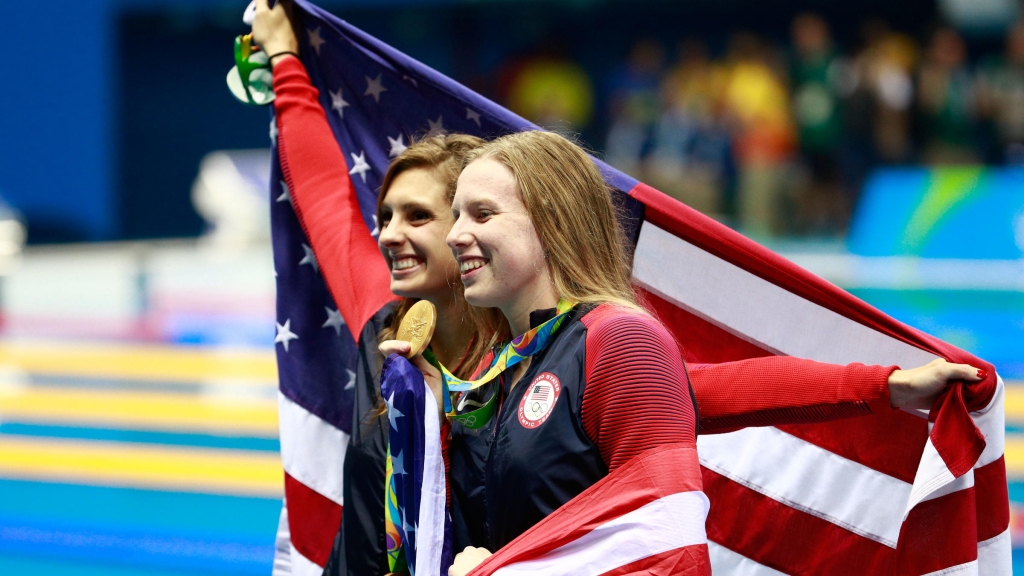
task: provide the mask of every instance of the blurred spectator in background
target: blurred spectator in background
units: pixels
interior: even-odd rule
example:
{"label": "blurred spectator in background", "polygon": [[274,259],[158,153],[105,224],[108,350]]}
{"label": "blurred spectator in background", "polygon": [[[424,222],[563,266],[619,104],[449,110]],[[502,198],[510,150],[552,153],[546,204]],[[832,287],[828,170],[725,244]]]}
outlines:
{"label": "blurred spectator in background", "polygon": [[973,148],[974,102],[972,77],[966,66],[967,54],[965,43],[956,31],[947,27],[941,27],[934,32],[919,71],[918,94],[923,141],[922,159],[929,164],[962,164],[978,162],[978,157]]}
{"label": "blurred spectator in background", "polygon": [[791,77],[793,114],[797,125],[800,153],[809,177],[799,200],[797,230],[821,234],[842,231],[850,202],[843,192],[840,171],[840,154],[843,143],[842,108],[843,96],[847,95],[851,73],[849,63],[842,59],[833,44],[828,24],[819,15],[806,13],[795,17],[791,27],[793,50]]}
{"label": "blurred spectator in background", "polygon": [[867,103],[867,122],[870,127],[871,160],[875,162],[896,163],[909,162],[913,153],[911,135],[911,109],[914,99],[913,73],[917,51],[913,40],[905,35],[890,31],[881,24],[875,23],[868,26],[866,33],[866,45],[856,62],[856,72],[859,79],[855,92],[861,92]]}
{"label": "blurred spectator in background", "polygon": [[982,63],[978,86],[978,104],[979,112],[994,124],[999,153],[997,160],[1019,166],[1024,166],[1024,19],[1010,28],[1006,38],[1005,51],[1003,57],[991,57]]}
{"label": "blurred spectator in background", "polygon": [[974,73],[963,36],[949,26],[937,26],[924,44],[878,20],[865,22],[859,46],[841,46],[836,42],[828,22],[818,14],[804,12],[791,21],[789,46],[778,47],[749,32],[732,33],[722,57],[710,51],[707,37],[683,38],[669,67],[661,43],[651,38],[639,39],[601,85],[605,116],[594,123],[594,93],[586,72],[559,49],[545,49],[540,55],[505,66],[503,100],[514,110],[548,129],[577,133],[591,126],[606,126],[605,160],[698,210],[735,223],[743,233],[763,239],[779,235],[842,236],[846,231],[856,198],[867,176],[880,165],[975,163],[985,158],[1024,166],[1024,21],[1010,27],[1003,55],[984,58]]}
{"label": "blurred spectator in background", "polygon": [[511,72],[506,100],[510,108],[517,113],[545,128],[568,135],[587,127],[591,119],[594,100],[593,87],[585,71],[578,64],[553,51],[525,60]]}
{"label": "blurred spectator in background", "polygon": [[677,63],[666,75],[661,85],[663,111],[658,119],[654,135],[654,149],[644,169],[644,177],[650,184],[690,206],[707,214],[720,214],[723,209],[723,193],[728,185],[730,169],[730,136],[722,116],[722,95],[728,76],[725,66],[711,62],[706,44],[698,39],[687,39],[679,45]]}
{"label": "blurred spectator in background", "polygon": [[789,96],[774,53],[760,38],[748,33],[737,33],[730,38],[727,59],[729,70],[723,96],[726,117],[731,126],[734,153],[737,165],[737,214],[741,230],[750,236],[763,238],[782,232],[786,223],[782,210],[785,193],[791,189],[787,176],[796,138],[790,110]]}
{"label": "blurred spectator in background", "polygon": [[664,52],[660,43],[652,39],[642,39],[633,46],[624,65],[614,70],[608,79],[607,87],[610,127],[605,146],[606,159],[609,163],[634,176],[640,176],[642,158],[648,153],[651,144],[654,125],[659,115],[659,86],[664,65]]}

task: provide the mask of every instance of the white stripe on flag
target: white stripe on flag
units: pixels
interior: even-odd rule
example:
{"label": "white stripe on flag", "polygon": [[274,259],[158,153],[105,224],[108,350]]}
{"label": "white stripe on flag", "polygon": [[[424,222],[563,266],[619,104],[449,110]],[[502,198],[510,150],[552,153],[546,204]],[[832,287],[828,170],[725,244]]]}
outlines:
{"label": "white stripe on flag", "polygon": [[717,574],[733,576],[784,576],[784,573],[775,570],[709,540],[708,545],[713,574]]}
{"label": "white stripe on flag", "polygon": [[1013,576],[1011,540],[1009,528],[1002,533],[978,544],[978,562],[979,573],[985,576]]}
{"label": "white stripe on flag", "polygon": [[278,528],[275,540],[275,552],[271,576],[290,576],[292,573],[291,550],[292,549],[288,522],[287,503],[283,498]]}
{"label": "white stripe on flag", "polygon": [[923,365],[935,359],[934,355],[867,327],[783,289],[703,250],[646,221],[642,227],[634,257],[633,274],[639,283],[656,294],[744,339],[773,352],[830,363],[845,364],[854,362],[911,367]]}
{"label": "white stripe on flag", "polygon": [[440,442],[440,428],[437,402],[428,389],[425,395],[424,430],[424,464],[417,532],[416,537],[416,560],[415,573],[423,575],[440,575],[441,565],[441,554],[443,549],[446,501],[445,472]]}
{"label": "white stripe on flag", "polygon": [[903,519],[903,512],[911,491],[910,484],[838,455],[775,428],[750,428],[726,434],[698,436],[698,453],[702,465],[732,480],[788,506],[801,510],[895,549]]}
{"label": "white stripe on flag", "polygon": [[975,484],[975,479],[974,470],[972,469],[960,477],[952,481],[938,489],[930,493],[920,501],[923,502],[935,499],[955,492],[973,487]]}
{"label": "white stripe on flag", "polygon": [[988,407],[981,411],[970,414],[986,440],[986,446],[979,460],[975,465],[975,468],[983,466],[996,460],[1004,454],[1005,444],[1005,414],[1004,409],[1005,387],[1003,380],[997,375],[997,391]]}
{"label": "white stripe on flag", "polygon": [[924,500],[929,496],[955,480],[953,475],[946,466],[929,437],[926,442],[916,474],[912,490],[903,507],[903,518],[905,519],[913,507]]}
{"label": "white stripe on flag", "polygon": [[308,487],[338,504],[343,505],[342,479],[344,458],[349,438],[347,434],[308,411],[279,392],[280,443],[283,468],[288,474]]}
{"label": "white stripe on flag", "polygon": [[645,558],[683,547],[706,543],[705,521],[709,506],[708,498],[701,492],[693,491],[672,494],[649,503],[602,525],[573,541],[535,559],[508,565],[494,572],[494,576],[541,575],[591,576],[600,574]]}
{"label": "white stripe on flag", "polygon": [[296,549],[292,545],[291,552],[292,576],[321,576],[323,572],[323,567],[318,565],[304,556]]}

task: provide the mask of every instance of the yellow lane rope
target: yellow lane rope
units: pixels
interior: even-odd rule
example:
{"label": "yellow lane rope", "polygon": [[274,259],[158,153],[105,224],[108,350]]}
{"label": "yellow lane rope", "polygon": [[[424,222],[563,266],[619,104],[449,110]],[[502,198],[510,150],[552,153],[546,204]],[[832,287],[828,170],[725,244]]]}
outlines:
{"label": "yellow lane rope", "polygon": [[280,458],[277,454],[253,451],[171,447],[150,445],[145,446],[108,442],[33,439],[0,435],[0,476],[11,478],[220,494],[255,496],[276,498],[282,495],[283,478]]}
{"label": "yellow lane rope", "polygon": [[251,397],[186,395],[162,392],[132,391],[86,390],[70,388],[0,388],[0,421],[93,426],[123,429],[210,433],[216,434],[276,438],[278,433],[277,400]]}
{"label": "yellow lane rope", "polygon": [[158,345],[71,343],[23,341],[0,342],[0,367],[41,374],[104,378],[191,382],[205,383],[210,381],[274,387],[277,380],[276,362],[273,350],[222,349]]}

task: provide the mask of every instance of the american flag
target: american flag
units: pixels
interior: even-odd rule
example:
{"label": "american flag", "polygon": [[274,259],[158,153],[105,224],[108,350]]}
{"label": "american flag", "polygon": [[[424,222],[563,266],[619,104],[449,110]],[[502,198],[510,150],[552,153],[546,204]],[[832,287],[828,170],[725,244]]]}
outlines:
{"label": "american flag", "polygon": [[439,409],[433,396],[427,393],[421,373],[403,357],[393,357],[385,362],[381,378],[381,392],[387,404],[390,431],[389,446],[395,492],[397,498],[395,524],[401,539],[406,562],[413,574],[444,576],[452,562],[451,524],[446,507],[446,479],[440,439]]}
{"label": "american flag", "polygon": [[[900,411],[824,424],[758,428],[698,438],[703,488],[711,502],[706,536],[714,571],[732,574],[929,574],[1010,574],[1009,510],[1003,453],[1003,386],[992,366],[952,346],[902,324],[737,233],[597,160],[612,193],[629,212],[627,236],[633,242],[635,282],[652,309],[674,334],[688,362],[711,363],[771,355],[791,355],[825,362],[917,366],[938,357],[986,368],[991,376],[984,383],[952,387],[933,412]],[[286,478],[280,565],[291,564],[292,573],[313,574],[326,562],[342,511],[342,466],[350,421],[354,345],[319,274],[315,256],[295,217],[275,161],[272,180],[274,257],[278,281],[277,341],[281,395],[281,446]],[[538,127],[303,0],[296,0],[303,59],[348,165],[368,228],[377,230],[373,219],[377,190],[390,159],[402,151],[414,136],[438,130],[472,133],[488,138]],[[525,536],[496,554],[486,570],[500,569],[504,560],[544,559],[551,551]],[[557,512],[536,528],[568,520]],[[627,566],[588,573],[629,573]],[[575,519],[592,528],[600,519]],[[578,545],[591,541],[577,529]],[[642,508],[643,499],[626,499]]]}

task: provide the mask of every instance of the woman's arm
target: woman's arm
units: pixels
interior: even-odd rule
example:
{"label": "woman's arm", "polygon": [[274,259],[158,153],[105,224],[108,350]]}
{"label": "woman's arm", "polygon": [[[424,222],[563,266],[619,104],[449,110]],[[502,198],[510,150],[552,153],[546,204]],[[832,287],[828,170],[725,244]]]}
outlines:
{"label": "woman's arm", "polygon": [[696,445],[696,415],[678,350],[671,336],[664,327],[652,318],[607,306],[601,306],[585,316],[582,321],[588,328],[586,343],[586,383],[582,401],[581,416],[584,429],[597,446],[610,472],[644,451],[657,446],[682,443]]}
{"label": "woman's arm", "polygon": [[826,421],[880,412],[891,409],[887,382],[890,375],[898,367],[866,366],[858,363],[845,366],[821,363],[792,357],[779,356],[752,359],[719,364],[693,365],[689,368],[692,386],[698,402],[701,433],[725,432],[751,426],[765,426]]}
{"label": "woman's arm", "polygon": [[821,422],[882,412],[895,408],[928,409],[947,386],[956,380],[971,382],[983,379],[985,374],[972,366],[937,360],[918,368],[903,370],[896,366],[871,366],[855,363],[843,366],[784,356],[751,359],[719,364],[695,365],[690,367],[691,383],[698,401],[701,433],[726,432],[746,427]]}
{"label": "woman's arm", "polygon": [[[295,56],[284,55],[273,58],[276,123],[278,127],[278,149],[283,174],[298,218],[313,248],[321,273],[354,339],[359,340],[362,328],[370,318],[394,297],[390,291],[390,273],[363,219],[344,155],[335,139],[319,100],[319,93],[312,85],[302,64]],[[283,1],[270,10],[265,0],[260,0],[253,28],[256,38],[269,55],[298,51],[298,45]]]}

